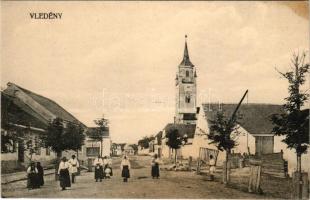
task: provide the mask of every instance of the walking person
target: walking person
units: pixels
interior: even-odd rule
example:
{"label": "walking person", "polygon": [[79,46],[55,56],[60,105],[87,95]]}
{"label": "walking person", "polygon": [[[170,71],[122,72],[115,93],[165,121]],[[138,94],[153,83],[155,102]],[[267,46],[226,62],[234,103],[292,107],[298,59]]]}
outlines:
{"label": "walking person", "polygon": [[63,157],[59,165],[58,171],[60,183],[60,188],[61,186],[62,190],[66,190],[66,187],[71,187],[71,184],[69,170],[70,165],[67,161],[66,157]]}
{"label": "walking person", "polygon": [[78,172],[79,164],[79,163],[75,155],[72,155],[72,157],[69,161],[70,167],[70,171],[72,179],[72,184],[75,183],[75,178]]}
{"label": "walking person", "polygon": [[27,187],[29,190],[32,189],[38,188],[40,187],[38,183],[38,171],[36,167],[34,162],[31,162],[30,165],[27,170]]}
{"label": "walking person", "polygon": [[155,154],[151,162],[151,174],[153,179],[156,178],[158,179],[160,175],[159,174],[159,164],[160,162],[158,157],[157,154]]}
{"label": "walking person", "polygon": [[126,155],[125,155],[122,160],[121,163],[121,168],[123,180],[123,182],[127,182],[128,180],[129,177],[130,179],[130,162]]}
{"label": "walking person", "polygon": [[95,174],[94,172],[96,182],[98,182],[99,179],[101,183],[102,182],[103,176],[103,161],[101,157],[99,155],[94,161],[93,166],[94,164],[95,170]]}
{"label": "walking person", "polygon": [[212,154],[211,156],[210,154],[209,159],[210,157],[209,161],[210,169],[209,168],[210,174],[210,180],[213,181],[214,179],[214,174],[216,169],[215,166],[216,165],[215,160]]}
{"label": "walking person", "polygon": [[37,162],[36,169],[37,167],[38,173],[38,177],[37,175],[38,180],[38,184],[39,186],[43,186],[44,184],[44,171],[43,167],[42,167],[40,162]]}

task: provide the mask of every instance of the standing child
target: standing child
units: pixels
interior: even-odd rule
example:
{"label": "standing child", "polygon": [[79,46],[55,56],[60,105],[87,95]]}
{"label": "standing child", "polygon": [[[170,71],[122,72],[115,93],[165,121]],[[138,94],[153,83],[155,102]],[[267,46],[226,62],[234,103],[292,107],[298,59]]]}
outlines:
{"label": "standing child", "polygon": [[129,177],[130,179],[130,162],[126,155],[123,158],[123,159],[121,163],[121,168],[123,180],[123,182],[127,182],[128,180]]}
{"label": "standing child", "polygon": [[215,166],[216,162],[215,164],[215,158],[214,160],[213,155],[210,155],[209,158],[210,158],[209,162],[210,168],[209,172],[210,170],[210,178],[212,182],[214,180],[214,176],[215,170],[216,169]]}

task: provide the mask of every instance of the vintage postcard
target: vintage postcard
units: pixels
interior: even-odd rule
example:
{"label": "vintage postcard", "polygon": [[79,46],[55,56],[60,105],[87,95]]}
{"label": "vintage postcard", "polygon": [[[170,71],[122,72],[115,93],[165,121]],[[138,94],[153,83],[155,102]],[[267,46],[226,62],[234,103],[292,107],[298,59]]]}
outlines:
{"label": "vintage postcard", "polygon": [[309,172],[310,167],[309,148],[309,1],[85,1],[1,1],[1,198],[71,198],[192,199],[309,199]]}

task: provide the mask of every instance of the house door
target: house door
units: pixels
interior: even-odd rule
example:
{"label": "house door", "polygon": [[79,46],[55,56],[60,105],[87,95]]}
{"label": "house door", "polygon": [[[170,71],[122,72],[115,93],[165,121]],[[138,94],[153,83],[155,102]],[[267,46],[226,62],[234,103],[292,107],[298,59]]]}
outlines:
{"label": "house door", "polygon": [[274,145],[274,137],[272,136],[256,136],[255,139],[255,149],[256,155],[269,154],[273,153]]}
{"label": "house door", "polygon": [[23,141],[19,141],[18,144],[18,161],[20,162],[24,162],[24,145]]}

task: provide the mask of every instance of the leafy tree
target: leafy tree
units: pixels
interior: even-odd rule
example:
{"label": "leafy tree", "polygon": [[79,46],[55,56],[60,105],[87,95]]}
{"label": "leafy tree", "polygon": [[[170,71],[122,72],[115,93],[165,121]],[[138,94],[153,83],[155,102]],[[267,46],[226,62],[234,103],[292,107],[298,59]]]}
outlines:
{"label": "leafy tree", "polygon": [[138,142],[138,145],[145,149],[149,148],[149,139],[146,135],[145,137],[142,138],[144,139],[140,139]]}
{"label": "leafy tree", "polygon": [[56,168],[55,166],[56,172],[57,172],[62,153],[62,151],[69,150],[75,150],[80,149],[84,142],[85,137],[82,136],[83,132],[83,128],[79,125],[75,125],[71,123],[68,123],[67,126],[68,128],[65,129],[63,124],[64,124],[63,120],[61,118],[57,118],[55,119],[49,123],[47,130],[44,134],[42,134],[41,138],[47,148],[50,148],[56,153],[57,157]]}
{"label": "leafy tree", "polygon": [[166,135],[167,139],[166,143],[172,150],[173,148],[175,153],[174,162],[176,166],[177,156],[177,150],[181,148],[182,144],[184,144],[184,143],[183,139],[179,133],[178,129],[174,129],[176,128],[172,129],[171,129],[167,131]]}
{"label": "leafy tree", "polygon": [[65,131],[64,136],[66,138],[71,138],[67,141],[67,145],[71,147],[70,148],[78,153],[78,150],[81,150],[82,145],[84,145],[85,138],[84,131],[83,127],[81,125],[77,125],[75,124],[69,123]]}
{"label": "leafy tree", "polygon": [[301,55],[297,54],[293,54],[293,58],[291,59],[292,65],[290,70],[284,73],[278,72],[289,82],[288,90],[289,96],[285,98],[286,103],[283,106],[285,113],[272,115],[272,120],[274,125],[273,132],[276,135],[282,135],[286,137],[282,141],[287,144],[287,147],[291,149],[295,149],[297,157],[297,171],[301,179],[301,158],[302,154],[306,153],[309,146],[309,110],[302,110],[302,107],[309,98],[309,94],[302,91],[300,87],[306,82],[306,74],[309,73],[309,63],[305,62],[306,54],[304,53]]}
{"label": "leafy tree", "polygon": [[64,141],[66,140],[64,137],[64,131],[63,120],[60,118],[56,118],[50,122],[44,135],[43,133],[41,138],[44,142],[46,147],[48,148],[49,147],[56,153],[58,161],[59,159],[60,161],[62,151],[68,149],[66,148],[68,147],[64,146]]}
{"label": "leafy tree", "polygon": [[147,137],[149,136],[144,136],[143,139],[142,139],[138,141],[138,145],[144,148],[145,149],[149,148],[149,144],[154,138],[154,136],[151,136]]}
{"label": "leafy tree", "polygon": [[138,145],[137,144],[133,144],[131,145],[134,151],[134,154],[137,154],[138,149]]}
{"label": "leafy tree", "polygon": [[[211,123],[210,129],[210,133],[208,135],[208,139],[211,140],[210,144],[215,144],[218,149],[218,150],[227,152],[226,153],[226,157],[225,161],[226,169],[224,175],[224,183],[226,184],[229,180],[229,174],[227,165],[231,151],[236,145],[237,147],[237,142],[234,140],[237,135],[239,135],[238,127],[237,122],[237,116],[233,116],[230,120],[226,118],[223,112],[218,112],[215,119],[210,121]],[[231,134],[234,132],[234,135]]]}
{"label": "leafy tree", "polygon": [[99,141],[101,145],[101,149],[100,154],[102,156],[103,141],[104,135],[105,137],[105,132],[109,130],[109,120],[103,117],[97,120],[94,120],[94,122],[98,127],[99,128],[94,131],[89,131],[87,134],[90,138],[96,141]]}

